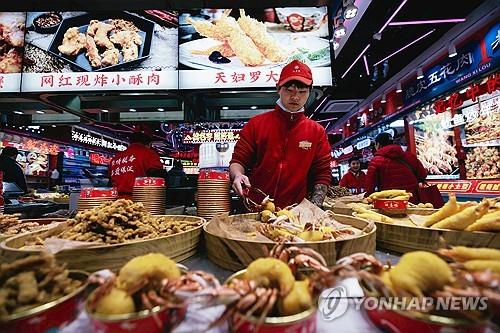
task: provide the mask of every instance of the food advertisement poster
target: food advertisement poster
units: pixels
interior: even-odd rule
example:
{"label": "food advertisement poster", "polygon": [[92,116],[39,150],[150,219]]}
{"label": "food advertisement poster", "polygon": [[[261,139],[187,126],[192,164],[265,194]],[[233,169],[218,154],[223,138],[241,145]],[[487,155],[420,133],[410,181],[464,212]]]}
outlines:
{"label": "food advertisement poster", "polygon": [[40,153],[33,151],[29,151],[19,150],[18,156],[17,156],[16,160],[19,164],[23,170],[25,175],[36,176],[48,176],[49,166],[48,155]]}
{"label": "food advertisement poster", "polygon": [[179,87],[183,89],[212,88],[269,87],[276,87],[282,67],[294,59],[302,60],[312,68],[314,85],[331,85],[331,54],[329,38],[327,7],[298,7],[251,10],[247,9],[207,9],[181,12],[179,18]]}
{"label": "food advertisement poster", "polygon": [[118,11],[80,12],[27,12],[27,31],[25,41],[25,52],[22,82],[22,92],[43,91],[142,90],[178,89],[178,24],[176,12],[160,10],[144,10],[135,12]]}
{"label": "food advertisement poster", "polygon": [[480,97],[480,102],[472,105],[461,110],[461,113],[465,119],[465,142],[467,146],[479,144],[488,145],[500,145],[500,94],[496,92],[493,98],[491,95],[487,95],[489,98]]}
{"label": "food advertisement poster", "polygon": [[445,118],[450,117],[450,112],[448,111],[438,114],[430,114],[416,121],[412,122],[415,132],[415,142],[417,155],[428,173],[428,179],[459,179],[459,174],[457,152],[455,146],[455,137],[452,129],[446,130],[442,128],[442,123]]}
{"label": "food advertisement poster", "polygon": [[25,12],[0,12],[0,92],[19,92],[21,84],[21,76],[23,52],[26,14]]}

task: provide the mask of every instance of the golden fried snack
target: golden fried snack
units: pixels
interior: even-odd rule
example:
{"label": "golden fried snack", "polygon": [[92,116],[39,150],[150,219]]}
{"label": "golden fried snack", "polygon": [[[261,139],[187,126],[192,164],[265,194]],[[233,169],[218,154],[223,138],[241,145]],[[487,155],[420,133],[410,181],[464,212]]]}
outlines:
{"label": "golden fried snack", "polygon": [[120,31],[120,32],[113,34],[110,39],[114,43],[118,44],[122,47],[123,57],[123,62],[134,60],[138,58],[138,45],[142,45],[142,39],[140,35],[136,32],[132,31]]}
{"label": "golden fried snack", "polygon": [[455,246],[450,249],[439,249],[438,252],[439,254],[453,259],[453,260],[461,262],[473,260],[493,260],[500,261],[500,249],[482,248],[474,248],[462,246]]}
{"label": "golden fried snack", "polygon": [[448,217],[441,221],[432,225],[431,228],[440,229],[463,230],[486,214],[488,210],[490,203],[488,200],[483,200],[479,205],[475,206],[469,207],[460,212]]}
{"label": "golden fried snack", "polygon": [[229,44],[234,51],[234,52],[245,66],[257,66],[261,65],[265,62],[265,58],[250,37],[240,33],[232,32],[229,38]]}
{"label": "golden fried snack", "polygon": [[112,49],[107,50],[103,53],[102,64],[104,66],[109,66],[118,64],[119,60],[119,53],[118,49],[114,48]]}
{"label": "golden fried snack", "polygon": [[115,29],[116,32],[123,31],[129,31],[138,32],[139,30],[135,25],[133,22],[121,19],[113,19],[112,21],[111,19],[111,24],[114,25]]}
{"label": "golden fried snack", "polygon": [[114,48],[114,44],[112,43],[108,37],[108,33],[112,31],[115,27],[112,25],[101,22],[100,21],[96,32],[94,38],[95,41],[98,46],[108,49],[110,49]]}
{"label": "golden fried snack", "polygon": [[208,21],[194,20],[190,18],[187,18],[187,22],[192,25],[199,34],[205,37],[212,38],[223,42],[228,35],[224,30],[212,23]]}
{"label": "golden fried snack", "polygon": [[92,67],[95,68],[101,67],[101,58],[94,40],[90,35],[86,35],[86,46],[87,50],[86,55],[87,56]]}
{"label": "golden fried snack", "polygon": [[220,29],[224,34],[224,37],[229,37],[232,32],[243,33],[245,33],[241,28],[235,18],[229,16],[231,9],[226,9],[223,14],[221,18],[215,22],[216,27]]}
{"label": "golden fried snack", "polygon": [[0,57],[0,73],[20,73],[22,69],[22,57],[21,53],[16,50],[18,49],[11,48],[5,55],[1,56]]}
{"label": "golden fried snack", "polygon": [[465,230],[468,231],[500,231],[500,211],[495,211],[493,212],[485,215],[472,224],[468,226]]}
{"label": "golden fried snack", "polygon": [[436,212],[429,216],[423,225],[425,227],[429,227],[438,222],[450,216],[459,212],[459,206],[456,200],[456,196],[454,194],[450,194],[449,196],[449,200]]}
{"label": "golden fried snack", "polygon": [[63,42],[58,48],[59,51],[64,54],[70,56],[74,56],[78,54],[82,49],[86,47],[87,42],[84,34],[80,33],[78,27],[70,27],[65,33],[63,37]]}
{"label": "golden fried snack", "polygon": [[464,268],[469,271],[482,271],[491,270],[491,271],[496,273],[500,273],[500,261],[496,260],[484,260],[478,259],[480,260],[472,260],[464,262],[463,265]]}
{"label": "golden fried snack", "polygon": [[100,22],[97,20],[91,20],[88,26],[87,30],[87,34],[93,37],[95,36],[97,31],[99,27]]}
{"label": "golden fried snack", "polygon": [[227,57],[231,57],[235,56],[235,54],[233,50],[227,42],[226,40],[225,42],[211,47],[207,49],[203,50],[192,50],[191,53],[195,55],[209,55],[215,51],[216,51],[220,52],[222,56]]}
{"label": "golden fried snack", "polygon": [[246,15],[244,9],[240,9],[240,17],[238,20],[239,25],[246,34],[252,39],[255,44],[266,58],[273,62],[281,62],[287,59],[287,53],[271,35],[267,31],[265,24],[261,22]]}

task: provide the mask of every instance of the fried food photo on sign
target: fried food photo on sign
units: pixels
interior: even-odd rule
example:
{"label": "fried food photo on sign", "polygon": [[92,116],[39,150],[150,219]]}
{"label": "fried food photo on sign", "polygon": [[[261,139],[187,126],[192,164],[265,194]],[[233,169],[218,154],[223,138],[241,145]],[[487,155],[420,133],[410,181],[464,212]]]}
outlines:
{"label": "fried food photo on sign", "polygon": [[226,9],[219,20],[212,22],[205,20],[195,20],[189,17],[187,20],[201,36],[217,41],[216,45],[203,49],[193,49],[189,51],[193,55],[210,55],[214,52],[220,52],[221,55],[228,58],[235,56],[246,66],[258,66],[263,65],[266,61],[270,63],[280,63],[286,61],[291,54],[268,32],[265,24],[247,15],[244,9],[239,10],[240,17],[237,20],[229,15],[232,9]]}
{"label": "fried food photo on sign", "polygon": [[25,13],[14,12],[10,13],[5,12],[0,14],[0,73],[6,74],[15,73],[21,73],[22,57],[22,49],[24,45],[25,17]]}
{"label": "fried food photo on sign", "polygon": [[78,27],[70,27],[64,34],[62,44],[58,46],[58,51],[67,56],[73,57],[78,55],[82,50],[86,50],[85,55],[93,69],[117,65],[120,61],[127,62],[135,60],[139,57],[139,47],[143,44],[143,40],[140,34],[138,33],[139,29],[135,26],[133,22],[121,19],[114,19],[105,21],[91,20],[84,35]]}

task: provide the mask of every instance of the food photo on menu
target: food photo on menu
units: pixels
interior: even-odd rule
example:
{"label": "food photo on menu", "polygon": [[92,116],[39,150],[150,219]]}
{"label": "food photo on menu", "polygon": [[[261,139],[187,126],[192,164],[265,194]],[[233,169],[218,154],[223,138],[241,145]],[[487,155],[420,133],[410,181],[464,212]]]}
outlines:
{"label": "food photo on menu", "polygon": [[0,12],[0,89],[4,92],[14,92],[19,91],[20,74],[22,69],[22,62],[24,41],[25,25],[25,19],[26,17],[24,12]]}
{"label": "food photo on menu", "polygon": [[[179,19],[179,44],[180,84],[181,88],[197,87],[201,84],[210,86],[214,84],[224,86],[272,86],[276,84],[281,67],[295,59],[302,61],[311,67],[316,85],[331,84],[331,53],[328,35],[328,19],[326,7],[298,7],[296,8],[273,8],[256,10],[248,9],[208,9],[181,12]],[[192,70],[205,70],[207,75],[195,75],[197,81],[193,80]]]}
{"label": "food photo on menu", "polygon": [[[81,89],[103,88],[112,89],[143,88],[148,89],[177,88],[177,77],[170,72],[177,70],[178,21],[176,12],[160,10],[145,10],[136,12],[115,11],[105,12],[28,12],[24,72],[27,79],[23,79],[23,91]],[[122,72],[122,75],[101,74],[105,72]],[[59,73],[73,73],[70,75],[56,75]],[[79,75],[86,72],[90,75]],[[56,74],[51,76],[46,73]]]}

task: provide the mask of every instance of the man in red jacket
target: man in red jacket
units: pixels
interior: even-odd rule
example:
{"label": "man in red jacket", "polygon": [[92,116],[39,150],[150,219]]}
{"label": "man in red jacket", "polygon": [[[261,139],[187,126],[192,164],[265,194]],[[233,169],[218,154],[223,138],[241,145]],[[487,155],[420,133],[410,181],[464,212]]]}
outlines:
{"label": "man in red jacket", "polygon": [[310,68],[299,61],[294,60],[283,68],[277,85],[278,93],[280,97],[274,110],[254,117],[247,123],[240,133],[240,138],[236,144],[230,165],[230,169],[234,190],[243,197],[243,186],[249,187],[253,186],[260,189],[275,199],[275,205],[282,208],[295,203],[300,203],[307,195],[308,190],[312,189],[311,201],[318,206],[322,206],[331,178],[330,162],[331,158],[331,150],[324,127],[304,116],[304,107],[311,91],[313,80]]}
{"label": "man in red jacket", "polygon": [[365,173],[361,170],[361,166],[359,157],[351,157],[348,162],[350,167],[348,171],[342,178],[338,185],[349,189],[352,193],[357,194],[361,193],[365,190],[366,177]]}
{"label": "man in red jacket", "polygon": [[110,172],[111,182],[113,186],[117,187],[119,197],[131,199],[135,180],[136,177],[164,177],[165,173],[158,153],[149,147],[152,140],[152,133],[145,129],[138,129],[130,136],[130,144],[126,150],[118,153],[114,156],[110,163]]}
{"label": "man in red jacket", "polygon": [[393,189],[400,189],[412,193],[413,195],[410,201],[414,203],[418,203],[418,185],[425,180],[427,173],[422,164],[414,154],[403,151],[399,145],[394,144],[391,136],[387,133],[381,133],[376,137],[375,142],[376,154],[369,163],[366,184],[366,196],[374,192],[376,187],[378,191]]}

